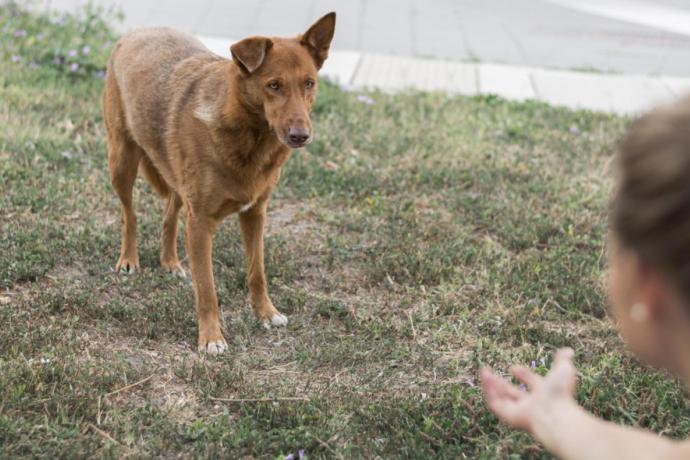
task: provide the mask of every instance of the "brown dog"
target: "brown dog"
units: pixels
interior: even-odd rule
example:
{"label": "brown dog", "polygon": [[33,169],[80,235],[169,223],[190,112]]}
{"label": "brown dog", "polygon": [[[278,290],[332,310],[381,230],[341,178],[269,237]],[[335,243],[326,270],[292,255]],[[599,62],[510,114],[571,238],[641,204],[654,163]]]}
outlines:
{"label": "brown dog", "polygon": [[185,240],[193,280],[199,325],[198,348],[211,354],[221,353],[228,348],[220,329],[218,305],[212,270],[212,237],[225,216],[238,212],[247,261],[250,302],[257,317],[266,324],[285,325],[288,319],[273,306],[268,294],[264,272],[263,233],[268,200],[292,148],[304,147],[313,138],[309,114],[317,92],[317,73],[327,57],[335,26],[335,12],[318,20],[306,33],[295,38],[250,37],[231,46],[232,61],[215,55],[193,37],[165,28],[140,29],[124,36],[116,45],[109,61],[104,94],[104,115],[108,138],[108,160],[112,184],[122,203],[121,252],[115,271],[132,272],[139,268],[136,240],[136,221],[132,201],[132,189],[139,169],[157,192],[167,200],[163,219],[161,263],[165,269],[184,275],[177,253],[176,241],[179,210],[183,208],[186,223]]}

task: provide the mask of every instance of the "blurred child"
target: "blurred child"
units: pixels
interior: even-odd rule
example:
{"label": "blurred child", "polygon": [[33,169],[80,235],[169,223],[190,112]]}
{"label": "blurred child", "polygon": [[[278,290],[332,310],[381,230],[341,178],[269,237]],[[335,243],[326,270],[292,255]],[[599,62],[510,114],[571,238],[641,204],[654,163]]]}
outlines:
{"label": "blurred child", "polygon": [[[621,144],[617,159],[619,172],[617,188],[611,211],[609,251],[609,291],[612,313],[629,348],[642,359],[655,366],[668,369],[690,387],[690,98],[671,106],[656,110],[636,121]],[[529,433],[554,454],[565,459],[690,459],[690,441],[676,442],[653,433],[604,421],[593,416],[577,405],[575,400],[576,372],[572,364],[573,350],[561,349],[556,353],[551,371],[544,378],[521,366],[511,367],[511,373],[528,387],[524,392],[486,368],[481,370],[482,385],[489,408],[504,423]]]}

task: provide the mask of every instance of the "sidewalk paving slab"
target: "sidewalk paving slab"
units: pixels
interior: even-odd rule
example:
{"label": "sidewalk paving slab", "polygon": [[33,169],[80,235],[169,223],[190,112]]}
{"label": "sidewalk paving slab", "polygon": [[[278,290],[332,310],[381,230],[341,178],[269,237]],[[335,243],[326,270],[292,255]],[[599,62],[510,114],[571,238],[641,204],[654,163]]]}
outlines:
{"label": "sidewalk paving slab", "polygon": [[531,73],[539,100],[556,105],[561,105],[574,109],[586,109],[623,114],[637,114],[645,111],[658,104],[669,102],[675,97],[663,80],[658,78],[624,75],[616,75],[536,69]]}
{"label": "sidewalk paving slab", "polygon": [[204,36],[196,36],[209,50],[218,55],[227,58],[231,58],[230,46],[239,39],[231,38],[212,37]]}
{"label": "sidewalk paving slab", "polygon": [[426,59],[385,55],[364,54],[351,85],[358,88],[380,89],[386,91],[400,91],[409,89],[427,91],[440,91],[455,94],[475,95],[478,91],[476,65],[453,61]]}
{"label": "sidewalk paving slab", "polygon": [[359,67],[362,57],[361,53],[350,51],[331,51],[320,72],[321,75],[326,77],[333,81],[342,85],[351,85],[354,79],[356,71]]}
{"label": "sidewalk paving slab", "polygon": [[529,68],[505,65],[486,63],[480,63],[478,67],[479,94],[495,94],[504,98],[518,101],[532,99],[536,98]]}

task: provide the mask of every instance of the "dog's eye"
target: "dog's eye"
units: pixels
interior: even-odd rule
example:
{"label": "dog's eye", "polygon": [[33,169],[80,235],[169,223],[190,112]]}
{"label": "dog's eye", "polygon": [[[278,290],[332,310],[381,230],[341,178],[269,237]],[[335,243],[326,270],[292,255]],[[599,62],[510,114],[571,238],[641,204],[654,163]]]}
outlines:
{"label": "dog's eye", "polygon": [[308,89],[310,89],[314,87],[315,82],[312,80],[307,80],[305,83],[305,87]]}
{"label": "dog's eye", "polygon": [[270,88],[270,89],[275,91],[280,89],[280,83],[277,81],[270,81],[267,86]]}

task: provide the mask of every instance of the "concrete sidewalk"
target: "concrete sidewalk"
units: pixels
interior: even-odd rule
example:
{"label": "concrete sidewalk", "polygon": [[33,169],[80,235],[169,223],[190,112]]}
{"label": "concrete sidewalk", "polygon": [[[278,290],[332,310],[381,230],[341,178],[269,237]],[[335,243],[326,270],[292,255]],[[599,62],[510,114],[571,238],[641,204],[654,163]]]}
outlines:
{"label": "concrete sidewalk", "polygon": [[[294,35],[330,9],[338,12],[337,33],[323,74],[355,89],[380,89],[386,91],[412,89],[470,95],[493,94],[516,100],[535,99],[557,105],[627,114],[635,114],[690,90],[690,27],[684,19],[690,18],[690,4],[678,0],[417,0],[165,0],[93,0],[95,4],[120,9],[126,14],[122,30],[148,25],[172,26],[200,36],[211,49],[229,58],[229,46],[234,39],[254,34]],[[60,10],[73,10],[87,0],[43,0],[49,7]]]}

